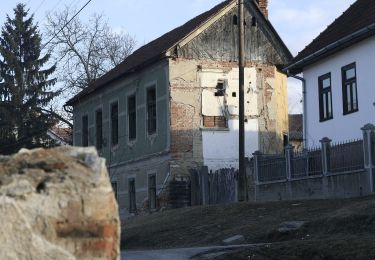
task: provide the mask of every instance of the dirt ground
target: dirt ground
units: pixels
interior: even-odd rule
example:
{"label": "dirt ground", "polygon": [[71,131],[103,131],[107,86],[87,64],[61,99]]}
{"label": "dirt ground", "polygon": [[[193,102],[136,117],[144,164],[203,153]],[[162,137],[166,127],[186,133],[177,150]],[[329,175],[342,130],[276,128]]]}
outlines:
{"label": "dirt ground", "polygon": [[[375,259],[375,196],[354,199],[301,201],[262,203],[242,203],[227,205],[219,205],[194,207],[155,213],[151,215],[135,218],[125,223],[122,240],[122,249],[142,249],[175,248],[217,245],[223,245],[222,240],[238,234],[245,236],[245,243],[271,243],[271,245],[258,248],[254,250],[244,249],[225,256],[219,259]],[[281,233],[277,230],[281,223],[287,221],[306,221],[306,224],[296,231]]]}

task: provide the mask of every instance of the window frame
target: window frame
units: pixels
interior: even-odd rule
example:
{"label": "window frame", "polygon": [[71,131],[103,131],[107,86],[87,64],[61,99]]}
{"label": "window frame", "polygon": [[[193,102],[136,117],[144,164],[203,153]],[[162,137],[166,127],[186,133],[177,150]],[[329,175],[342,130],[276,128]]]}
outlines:
{"label": "window frame", "polygon": [[[356,62],[353,62],[341,68],[342,80],[342,87],[343,115],[346,115],[354,113],[359,111],[358,93],[357,88],[358,87],[357,80],[357,75]],[[348,79],[346,77],[346,72],[354,68],[355,77]],[[348,105],[347,85],[350,84],[350,89],[351,95],[350,99],[351,103],[351,109],[348,108],[349,103]],[[353,83],[355,84],[355,86],[356,108],[354,110],[354,108]]]}
{"label": "window frame", "polygon": [[81,143],[82,147],[88,147],[89,145],[89,121],[88,114],[83,114],[81,120],[82,120],[81,123],[82,124],[81,127],[82,134],[81,135]]}
{"label": "window frame", "polygon": [[[320,122],[328,121],[329,120],[333,119],[333,112],[332,93],[332,79],[331,74],[330,72],[323,75],[319,76],[318,80],[319,96],[319,116]],[[328,114],[328,112],[329,111],[324,111],[324,109],[327,105],[327,110],[330,103],[330,109],[331,113],[330,116],[323,117],[325,112]],[[327,79],[331,80],[330,81],[330,86],[324,88],[323,85],[323,81]],[[330,93],[329,98],[330,96],[330,100],[326,100],[327,103],[325,107],[323,99],[327,93]]]}
{"label": "window frame", "polygon": [[[96,147],[99,151],[100,150],[103,148],[103,110],[102,108],[98,108],[95,112],[95,131]],[[100,121],[100,123],[99,125],[98,115],[99,111],[101,115]],[[100,125],[100,130],[99,132],[99,127]],[[98,133],[100,132],[100,134]]]}
{"label": "window frame", "polygon": [[[128,190],[129,208],[129,213],[135,213],[137,212],[136,199],[136,185],[135,178],[133,177],[129,178],[128,179]],[[131,183],[135,184],[134,185],[134,190],[129,188],[131,188]],[[133,193],[134,197],[132,195]],[[133,207],[134,205],[134,209]]]}
{"label": "window frame", "polygon": [[[157,176],[156,172],[154,172],[148,174],[148,194],[149,210],[156,210],[157,208]],[[152,178],[154,178],[154,184],[153,186],[151,182]],[[153,202],[150,200],[153,199]]]}
{"label": "window frame", "polygon": [[[146,88],[146,119],[147,133],[148,135],[152,135],[157,133],[157,94],[156,85],[152,85],[152,86]],[[154,102],[149,102],[149,93],[152,91],[154,91]],[[151,108],[154,115],[150,115],[150,112]],[[150,126],[152,123],[152,129]]]}
{"label": "window frame", "polygon": [[[127,96],[127,105],[128,131],[128,140],[129,142],[134,141],[137,139],[137,102],[136,93],[130,94],[132,95]],[[133,98],[134,98],[134,108],[132,109],[130,109],[130,99]],[[131,113],[134,113],[134,121],[131,125]],[[134,135],[134,136],[132,135],[133,133]]]}
{"label": "window frame", "polygon": [[[118,100],[117,100],[110,103],[110,133],[111,139],[110,137],[112,147],[116,147],[119,143],[119,104]],[[117,117],[115,118],[112,111],[113,111],[113,107],[116,105],[117,107]],[[116,119],[117,123],[117,127],[114,127],[114,119]],[[116,134],[115,136],[114,133],[114,129],[116,129]],[[116,136],[116,139],[115,137]]]}

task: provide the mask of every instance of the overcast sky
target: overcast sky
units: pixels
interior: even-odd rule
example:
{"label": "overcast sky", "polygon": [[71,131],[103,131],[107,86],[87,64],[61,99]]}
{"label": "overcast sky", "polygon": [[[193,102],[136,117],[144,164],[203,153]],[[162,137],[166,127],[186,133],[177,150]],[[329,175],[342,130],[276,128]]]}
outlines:
{"label": "overcast sky", "polygon": [[[139,46],[144,44],[154,39],[214,6],[223,0],[92,0],[90,4],[86,7],[79,16],[84,19],[94,12],[103,14],[107,16],[109,23],[115,30],[124,30],[136,38]],[[272,23],[290,50],[295,55],[309,43],[336,18],[352,4],[356,0],[269,0],[269,18]],[[47,13],[57,11],[66,5],[75,7],[78,9],[85,4],[88,0],[24,0],[31,12],[35,14],[36,19],[42,27]],[[291,80],[289,86],[289,104],[290,112],[295,113],[301,112],[301,105],[298,103],[301,98],[300,83]],[[3,24],[7,13],[13,16],[12,9],[21,1],[9,0],[1,0],[0,17],[0,24]]]}

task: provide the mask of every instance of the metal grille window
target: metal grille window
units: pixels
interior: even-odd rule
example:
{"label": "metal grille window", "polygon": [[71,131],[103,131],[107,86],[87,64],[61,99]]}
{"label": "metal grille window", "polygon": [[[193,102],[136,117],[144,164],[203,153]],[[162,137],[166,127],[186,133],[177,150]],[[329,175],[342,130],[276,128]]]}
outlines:
{"label": "metal grille window", "polygon": [[103,132],[102,125],[103,127],[102,116],[102,110],[100,109],[96,111],[96,146],[98,150],[102,149],[103,143]]}
{"label": "metal grille window", "polygon": [[128,124],[129,140],[133,140],[136,139],[136,101],[136,97],[137,96],[133,95],[129,97],[128,98],[128,118],[129,122]]}
{"label": "metal grille window", "polygon": [[118,143],[118,102],[114,102],[116,103],[111,104],[111,141],[112,145],[117,145]]}
{"label": "metal grille window", "polygon": [[332,105],[332,100],[331,79],[331,74],[329,73],[319,77],[319,99],[320,117],[320,121],[325,121],[333,118]]}
{"label": "metal grille window", "polygon": [[154,87],[147,89],[147,119],[148,133],[151,134],[155,133],[156,131],[157,122],[156,103],[156,91],[155,87]]}
{"label": "metal grille window", "polygon": [[227,123],[227,119],[223,116],[203,116],[203,126],[209,128],[226,128],[228,127]]}
{"label": "metal grille window", "polygon": [[88,145],[88,137],[89,139],[88,134],[89,136],[88,129],[88,116],[86,115],[82,117],[82,145],[83,147],[87,147]]}
{"label": "metal grille window", "polygon": [[131,179],[129,179],[129,181],[128,185],[129,185],[128,189],[129,201],[129,212],[131,213],[135,213],[136,211],[136,196],[135,179],[133,178]]}
{"label": "metal grille window", "polygon": [[149,175],[148,186],[149,184],[149,208],[152,209],[156,209],[156,176],[154,173],[153,175]]}
{"label": "metal grille window", "polygon": [[358,103],[357,88],[356,69],[356,65],[357,64],[353,63],[342,68],[342,76],[343,106],[343,111],[344,115],[358,111]]}

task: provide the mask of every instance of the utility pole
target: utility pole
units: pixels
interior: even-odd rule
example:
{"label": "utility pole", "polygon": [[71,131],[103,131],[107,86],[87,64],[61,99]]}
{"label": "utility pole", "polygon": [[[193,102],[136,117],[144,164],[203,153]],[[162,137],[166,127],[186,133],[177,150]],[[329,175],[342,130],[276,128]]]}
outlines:
{"label": "utility pole", "polygon": [[245,64],[244,51],[244,0],[238,0],[238,15],[239,23],[238,21],[239,29],[239,167],[238,190],[238,201],[245,201],[247,197],[246,177],[245,160],[245,137],[244,98],[244,68]]}

